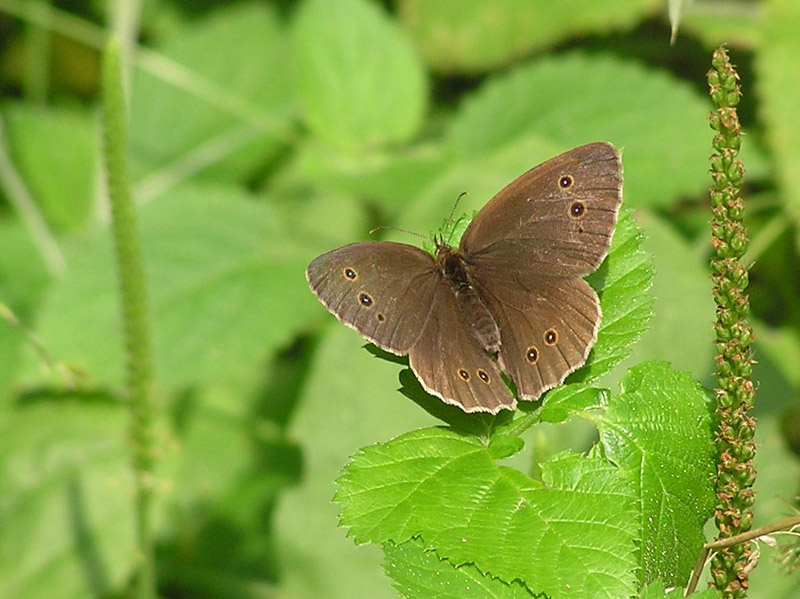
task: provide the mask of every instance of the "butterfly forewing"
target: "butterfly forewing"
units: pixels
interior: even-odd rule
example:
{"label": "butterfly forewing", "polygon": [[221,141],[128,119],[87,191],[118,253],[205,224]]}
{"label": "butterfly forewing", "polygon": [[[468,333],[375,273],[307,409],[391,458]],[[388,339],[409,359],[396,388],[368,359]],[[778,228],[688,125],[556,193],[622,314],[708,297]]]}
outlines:
{"label": "butterfly forewing", "polygon": [[432,257],[421,249],[405,244],[382,242],[363,242],[349,245],[319,256],[307,267],[306,276],[311,288],[323,304],[340,320],[383,349],[396,354],[406,354],[419,338],[431,313],[436,286],[441,283]]}
{"label": "butterfly forewing", "polygon": [[512,278],[518,269],[558,277],[583,276],[595,270],[607,254],[621,199],[621,165],[618,153],[611,144],[600,142],[578,147],[533,168],[519,177],[494,196],[470,223],[461,240],[461,249],[471,264],[480,264],[480,269]]}

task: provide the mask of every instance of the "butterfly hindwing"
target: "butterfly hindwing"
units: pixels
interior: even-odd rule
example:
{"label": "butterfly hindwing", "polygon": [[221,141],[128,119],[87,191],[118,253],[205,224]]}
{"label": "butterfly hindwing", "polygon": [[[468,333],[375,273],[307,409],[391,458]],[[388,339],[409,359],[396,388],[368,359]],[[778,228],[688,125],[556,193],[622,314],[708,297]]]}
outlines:
{"label": "butterfly hindwing", "polygon": [[497,364],[483,349],[465,324],[454,294],[445,281],[445,286],[439,289],[434,300],[431,316],[417,344],[410,350],[409,357],[410,366],[427,392],[438,396],[447,403],[457,405],[467,412],[485,412],[496,413],[501,409],[513,409],[516,403],[501,377]]}
{"label": "butterfly hindwing", "polygon": [[500,328],[501,340],[500,357],[504,370],[514,381],[521,399],[535,400],[545,391],[562,383],[568,374],[583,365],[596,338],[600,317],[599,301],[593,289],[581,278],[547,280],[543,277],[531,276],[526,280],[518,280],[516,287],[497,285],[491,279],[478,285]]}

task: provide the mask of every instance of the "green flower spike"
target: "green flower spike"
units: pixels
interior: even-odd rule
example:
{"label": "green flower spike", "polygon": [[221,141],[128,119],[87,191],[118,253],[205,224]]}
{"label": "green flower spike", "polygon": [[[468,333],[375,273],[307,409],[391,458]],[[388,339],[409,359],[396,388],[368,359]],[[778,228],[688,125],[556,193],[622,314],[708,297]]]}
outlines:
{"label": "green flower spike", "polygon": [[[748,321],[749,301],[746,292],[749,273],[740,261],[748,246],[748,237],[743,225],[744,203],[740,195],[744,173],[743,165],[737,158],[741,143],[741,130],[736,110],[740,95],[738,77],[724,48],[718,48],[713,55],[712,68],[707,75],[711,97],[715,107],[710,117],[711,126],[716,133],[713,140],[714,153],[711,158],[712,255],[711,262],[714,298],[716,303],[716,358],[717,370],[716,409],[718,424],[716,443],[719,453],[715,517],[720,538],[727,538],[748,531],[752,526],[753,485],[757,474],[753,465],[755,420],[748,415],[754,404],[754,386],[751,379],[753,360],[753,331]],[[712,583],[727,598],[744,598],[748,585],[748,572],[751,567],[751,543],[747,542],[720,549],[711,562]]]}

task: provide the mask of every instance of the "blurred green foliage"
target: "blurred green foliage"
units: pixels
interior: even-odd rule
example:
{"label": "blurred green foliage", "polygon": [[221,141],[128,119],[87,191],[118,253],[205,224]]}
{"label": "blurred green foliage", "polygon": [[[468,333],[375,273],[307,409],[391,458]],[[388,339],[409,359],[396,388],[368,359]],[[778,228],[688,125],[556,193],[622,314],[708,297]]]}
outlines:
{"label": "blurred green foliage", "polygon": [[[130,55],[130,156],[153,311],[160,448],[156,534],[160,588],[164,597],[394,597],[380,560],[402,592],[430,585],[407,574],[415,568],[439,575],[435,557],[411,546],[356,547],[337,526],[334,481],[357,448],[440,422],[396,391],[398,366],[371,357],[355,334],[334,322],[307,289],[303,269],[317,253],[367,237],[372,226],[391,225],[427,234],[438,226],[462,191],[461,211],[477,210],[503,185],[531,166],[579,143],[606,139],[624,150],[625,204],[633,210],[655,264],[654,318],[632,356],[602,379],[612,389],[633,363],[664,359],[710,387],[714,370],[707,197],[710,138],[705,81],[712,47],[726,42],[741,74],[750,251],[752,308],[756,334],[758,432],[756,526],[787,515],[800,489],[800,465],[782,434],[796,429],[800,347],[800,110],[800,5],[794,0],[697,0],[683,10],[674,46],[665,1],[304,0],[218,2],[179,0],[61,2],[0,0],[0,302],[15,315],[0,319],[0,598],[112,596],[125,586],[134,559],[130,475],[125,443],[125,412],[116,398],[123,374],[119,311],[102,177],[98,169],[97,75],[103,35],[133,31],[139,45]],[[588,449],[597,433],[582,426],[535,428],[525,436],[529,449],[511,459],[524,470],[536,472],[558,451]],[[800,578],[779,573],[767,548],[752,576],[750,597],[797,597]],[[460,570],[448,588],[480,586],[480,571]],[[486,596],[528,597],[522,585],[486,590]]]}

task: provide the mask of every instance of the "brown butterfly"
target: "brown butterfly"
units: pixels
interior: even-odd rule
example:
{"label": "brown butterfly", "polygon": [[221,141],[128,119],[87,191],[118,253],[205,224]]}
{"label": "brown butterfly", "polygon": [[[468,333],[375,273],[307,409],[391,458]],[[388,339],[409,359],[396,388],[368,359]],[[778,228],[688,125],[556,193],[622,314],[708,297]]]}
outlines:
{"label": "brown butterfly", "polygon": [[516,401],[501,377],[501,370],[513,380],[521,400],[534,400],[563,381],[568,374],[584,364],[597,336],[601,315],[597,293],[581,278],[596,270],[608,252],[621,201],[622,174],[619,154],[610,143],[598,142],[574,148],[527,171],[495,195],[468,225],[456,250],[437,238],[435,257],[412,245],[377,241],[354,243],[321,255],[310,263],[305,274],[312,290],[329,311],[374,344],[390,353],[409,356],[410,366],[426,391],[468,412],[491,412],[515,408]]}

